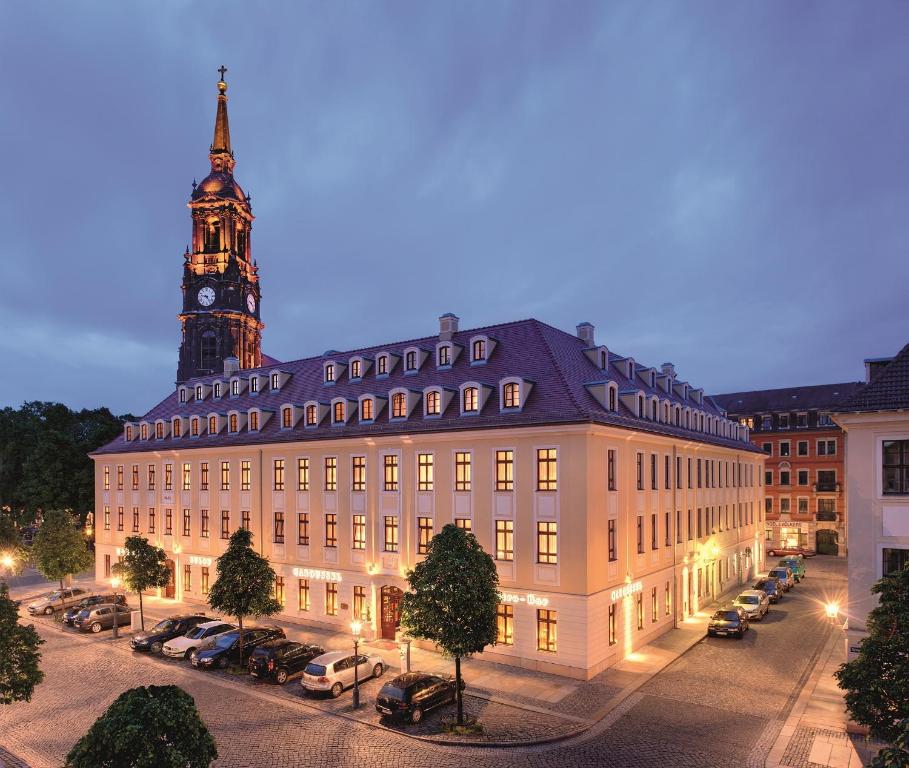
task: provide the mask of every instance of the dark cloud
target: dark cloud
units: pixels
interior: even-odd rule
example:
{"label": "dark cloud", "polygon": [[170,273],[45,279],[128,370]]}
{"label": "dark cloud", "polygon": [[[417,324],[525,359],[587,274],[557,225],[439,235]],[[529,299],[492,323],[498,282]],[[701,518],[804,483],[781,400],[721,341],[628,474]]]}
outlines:
{"label": "dark cloud", "polygon": [[38,398],[142,412],[171,388],[176,369],[181,254],[189,236],[188,198],[191,180],[205,175],[214,113],[216,66],[226,63],[237,180],[254,195],[254,248],[263,281],[264,350],[283,359],[433,333],[439,313],[455,311],[467,327],[532,316],[570,330],[581,319],[596,323],[599,340],[646,363],[675,360],[681,375],[711,392],[860,378],[862,357],[891,354],[909,339],[906,305],[909,186],[909,110],[903,97],[909,50],[904,44],[909,8],[905,3],[714,3],[680,4],[514,2],[244,3],[6,3],[0,21],[0,140],[4,146],[0,249],[4,278],[0,346],[9,374],[0,378],[0,405]]}

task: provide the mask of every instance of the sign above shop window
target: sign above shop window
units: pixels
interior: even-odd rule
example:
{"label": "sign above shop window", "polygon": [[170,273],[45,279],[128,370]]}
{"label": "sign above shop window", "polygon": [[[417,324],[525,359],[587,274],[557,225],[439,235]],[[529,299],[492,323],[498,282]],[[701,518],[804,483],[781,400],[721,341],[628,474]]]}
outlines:
{"label": "sign above shop window", "polygon": [[540,607],[544,607],[548,606],[550,601],[548,597],[539,596],[532,593],[525,595],[519,595],[515,593],[502,592],[499,595],[501,603],[520,603]]}
{"label": "sign above shop window", "polygon": [[207,567],[211,565],[212,561],[212,557],[195,556],[193,555],[189,557],[189,565],[197,565]]}
{"label": "sign above shop window", "polygon": [[624,586],[611,590],[611,601],[615,602],[616,601],[632,595],[643,590],[643,581],[636,581],[624,585]]}
{"label": "sign above shop window", "polygon": [[343,581],[342,574],[338,572],[319,569],[305,568],[294,568],[292,572],[294,577],[319,581],[339,582]]}

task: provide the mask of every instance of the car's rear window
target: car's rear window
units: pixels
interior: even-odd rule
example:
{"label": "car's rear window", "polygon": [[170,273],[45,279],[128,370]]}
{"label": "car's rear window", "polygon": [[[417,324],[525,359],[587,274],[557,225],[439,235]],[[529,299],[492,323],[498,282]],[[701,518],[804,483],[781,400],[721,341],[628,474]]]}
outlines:
{"label": "car's rear window", "polygon": [[324,676],[326,673],[326,667],[322,665],[315,664],[309,663],[305,668],[305,673],[314,676]]}
{"label": "car's rear window", "polygon": [[739,620],[739,614],[735,611],[717,611],[713,618],[718,620],[735,621]]}
{"label": "car's rear window", "polygon": [[201,627],[196,627],[186,633],[185,637],[192,639],[197,639],[201,637],[205,634],[205,629]]}
{"label": "car's rear window", "polygon": [[737,602],[745,604],[756,604],[760,602],[760,599],[756,596],[740,596],[737,600]]}
{"label": "car's rear window", "polygon": [[385,697],[400,701],[405,701],[406,693],[403,689],[390,685],[385,685],[379,694]]}

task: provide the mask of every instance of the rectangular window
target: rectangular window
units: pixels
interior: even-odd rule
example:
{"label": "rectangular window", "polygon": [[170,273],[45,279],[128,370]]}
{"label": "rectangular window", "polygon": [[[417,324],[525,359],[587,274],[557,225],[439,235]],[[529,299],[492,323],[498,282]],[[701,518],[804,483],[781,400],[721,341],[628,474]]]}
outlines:
{"label": "rectangular window", "polygon": [[221,524],[220,537],[223,541],[229,539],[230,535],[230,514],[229,510],[221,510]]}
{"label": "rectangular window", "polygon": [[831,439],[829,440],[819,440],[817,444],[818,456],[828,456],[836,455],[836,439]]}
{"label": "rectangular window", "polygon": [[472,520],[469,518],[455,518],[454,522],[457,527],[462,530],[468,533],[472,532]]}
{"label": "rectangular window", "polygon": [[617,543],[616,538],[617,534],[616,527],[618,522],[614,519],[610,519],[607,524],[608,528],[608,558],[611,563],[617,560]]}
{"label": "rectangular window", "polygon": [[275,579],[274,595],[275,599],[283,608],[285,605],[285,591],[284,576],[276,576]]}
{"label": "rectangular window", "polygon": [[779,484],[782,486],[786,486],[790,485],[790,471],[784,470],[780,470],[780,477]]}
{"label": "rectangular window", "polygon": [[670,458],[667,454],[664,457],[664,488],[667,490],[671,489],[671,471]]}
{"label": "rectangular window", "polygon": [[636,532],[637,544],[637,554],[643,554],[644,550],[644,519],[642,515],[637,515],[637,528]]}
{"label": "rectangular window", "polygon": [[325,533],[324,546],[331,548],[337,547],[337,515],[334,513],[329,513],[324,515],[325,525]]}
{"label": "rectangular window", "polygon": [[702,538],[703,534],[703,528],[702,509],[698,507],[697,512],[697,537],[698,539]]}
{"label": "rectangular window", "polygon": [[697,488],[702,488],[702,459],[698,458],[696,462],[697,472]]}
{"label": "rectangular window", "polygon": [[366,516],[362,514],[354,514],[352,520],[352,548],[355,550],[365,550],[366,546]]}
{"label": "rectangular window", "polygon": [[513,491],[514,487],[514,456],[512,450],[497,450],[495,455],[496,475],[496,483],[495,487],[496,491]]}
{"label": "rectangular window", "polygon": [[655,551],[658,547],[658,515],[655,513],[651,513],[651,549]]}
{"label": "rectangular window", "polygon": [[688,481],[687,485],[690,490],[693,487],[692,482],[692,459],[688,457],[687,462],[687,475]]}
{"label": "rectangular window", "polygon": [[183,463],[182,472],[182,490],[191,490],[191,466],[189,462]]}
{"label": "rectangular window", "polygon": [[110,523],[111,525],[110,516],[110,507],[105,505],[103,509],[104,525],[104,530],[110,530]]}
{"label": "rectangular window", "polygon": [[609,605],[608,614],[608,642],[611,647],[617,643],[616,623],[616,605],[614,603]]}
{"label": "rectangular window", "polygon": [[798,485],[803,486],[808,486],[809,474],[808,470],[797,470],[797,481]]}
{"label": "rectangular window", "polygon": [[681,510],[676,510],[675,520],[676,534],[676,543],[680,545],[683,541],[681,521]]}
{"label": "rectangular window", "polygon": [[773,498],[768,496],[769,497],[765,497],[765,515],[771,515],[773,511]]}
{"label": "rectangular window", "polygon": [[324,460],[324,491],[337,491],[337,457],[326,457]]}
{"label": "rectangular window", "polygon": [[772,486],[773,482],[773,470],[765,470],[764,476],[765,486]]}
{"label": "rectangular window", "polygon": [[637,626],[638,630],[642,630],[644,627],[644,618],[643,599],[643,595],[639,593],[636,600],[637,618]]}
{"label": "rectangular window", "polygon": [[309,461],[308,457],[303,457],[298,459],[298,491],[309,491]]}
{"label": "rectangular window", "polygon": [[668,547],[671,546],[671,529],[670,514],[668,511],[664,513],[664,546]]}
{"label": "rectangular window", "polygon": [[682,464],[681,466],[682,459],[679,455],[676,458],[676,488],[681,490],[682,486]]}
{"label": "rectangular window", "polygon": [[668,617],[671,613],[671,591],[670,582],[666,580],[664,590],[664,614]]}
{"label": "rectangular window", "polygon": [[117,465],[117,490],[123,490],[124,474],[124,470],[122,465]]}
{"label": "rectangular window", "polygon": [[203,566],[201,569],[201,593],[206,596],[209,592],[209,567]]}
{"label": "rectangular window", "polygon": [[154,507],[150,507],[148,511],[148,533],[155,533],[156,523],[156,511]]}
{"label": "rectangular window", "polygon": [[537,449],[537,491],[552,491],[557,490],[557,449],[553,448],[545,448],[541,449]]}
{"label": "rectangular window", "polygon": [[248,491],[251,489],[251,462],[247,460],[241,462],[241,490]]}
{"label": "rectangular window", "polygon": [[643,453],[639,452],[636,455],[636,470],[637,490],[644,490],[644,481],[643,458]]}
{"label": "rectangular window", "polygon": [[417,517],[418,527],[418,533],[417,554],[425,554],[428,552],[429,544],[433,537],[434,524],[432,517]]}
{"label": "rectangular window", "polygon": [[687,540],[690,541],[693,539],[693,523],[692,516],[693,514],[691,509],[687,509]]}
{"label": "rectangular window", "polygon": [[[882,444],[882,493],[886,495],[904,495],[909,494],[909,440],[885,440]],[[822,472],[818,472],[818,485],[820,490]],[[903,550],[893,550],[898,552]]]}
{"label": "rectangular window", "polygon": [[137,533],[140,530],[139,525],[139,507],[133,507],[133,512],[132,519],[133,517],[132,527],[132,531]]}
{"label": "rectangular window", "polygon": [[325,611],[326,615],[331,616],[337,615],[338,611],[338,605],[337,601],[338,591],[336,582],[326,582],[326,588]]}
{"label": "rectangular window", "polygon": [[355,620],[363,620],[366,616],[366,588],[361,585],[355,585],[353,589],[353,615]]}
{"label": "rectangular window", "polygon": [[656,623],[658,620],[658,610],[657,587],[653,586],[651,592],[651,619],[652,623]]}
{"label": "rectangular window", "polygon": [[103,469],[103,490],[110,490],[110,467],[106,465]]}
{"label": "rectangular window", "polygon": [[285,463],[283,459],[275,459],[273,466],[273,487],[275,491],[284,491],[285,473]]}
{"label": "rectangular window", "polygon": [[284,511],[274,511],[274,543],[284,544]]}
{"label": "rectangular window", "polygon": [[156,468],[154,464],[149,464],[147,467],[147,484],[148,490],[155,490],[156,478]]}
{"label": "rectangular window", "polygon": [[124,509],[122,506],[118,508],[118,516],[117,531],[124,531]]}
{"label": "rectangular window", "polygon": [[309,545],[309,513],[298,513],[298,545]]}
{"label": "rectangular window", "polygon": [[544,609],[537,609],[537,650],[542,651],[553,652],[557,652],[557,615],[556,611]]}
{"label": "rectangular window", "polygon": [[797,456],[809,456],[809,446],[808,441],[799,441],[797,444]]}
{"label": "rectangular window", "polygon": [[352,481],[351,487],[352,491],[361,492],[366,491],[366,458],[363,456],[353,456],[351,460]]}
{"label": "rectangular window", "polygon": [[309,581],[306,579],[298,579],[298,611],[310,611],[310,596]]}
{"label": "rectangular window", "polygon": [[905,569],[909,562],[909,549],[887,548],[883,548],[882,553],[882,576],[894,574]]}
{"label": "rectangular window", "polygon": [[787,496],[786,498],[780,498],[780,514],[790,514],[790,500]]}
{"label": "rectangular window", "polygon": [[780,441],[779,446],[779,455],[782,457],[790,457],[790,442],[787,440],[784,441]]}
{"label": "rectangular window", "polygon": [[537,562],[543,564],[557,564],[558,560],[557,553],[557,523],[550,521],[537,523]]}
{"label": "rectangular window", "polygon": [[132,490],[139,490],[139,468],[137,464],[133,464],[132,467]]}
{"label": "rectangular window", "polygon": [[808,498],[804,497],[799,497],[797,500],[797,508],[798,514],[807,515],[809,512]]}
{"label": "rectangular window", "polygon": [[166,507],[165,512],[165,535],[172,535],[172,509]]}
{"label": "rectangular window", "polygon": [[383,457],[384,469],[384,482],[383,487],[385,491],[390,492],[398,491],[399,487],[398,456],[390,454]]}
{"label": "rectangular window", "polygon": [[229,461],[221,461],[220,478],[220,486],[222,491],[226,491],[230,489],[230,465]]}
{"label": "rectangular window", "polygon": [[434,487],[434,458],[433,454],[427,453],[420,453],[418,456],[418,491],[433,491]]}
{"label": "rectangular window", "polygon": [[471,463],[472,457],[470,452],[455,452],[455,491],[471,491]]}
{"label": "rectangular window", "polygon": [[244,509],[241,513],[241,527],[247,530],[251,530],[250,519],[250,511]]}
{"label": "rectangular window", "polygon": [[192,577],[191,566],[185,563],[183,571],[183,587],[184,591],[191,592],[192,590]]}
{"label": "rectangular window", "polygon": [[399,544],[398,516],[394,515],[384,516],[384,551],[389,552],[397,552]]}
{"label": "rectangular window", "polygon": [[789,422],[789,414],[780,414],[778,417],[778,425],[779,429],[788,429],[790,425]]}
{"label": "rectangular window", "polygon": [[200,512],[200,534],[202,538],[209,538],[209,514],[207,509],[201,509]]}
{"label": "rectangular window", "polygon": [[651,454],[650,459],[651,490],[658,490],[658,471],[657,454]]}
{"label": "rectangular window", "polygon": [[609,449],[607,453],[607,464],[608,490],[613,491],[617,489],[616,480],[616,451],[613,449]]}
{"label": "rectangular window", "polygon": [[514,561],[514,523],[510,520],[495,520],[496,544],[496,555],[495,559],[503,561]]}
{"label": "rectangular window", "polygon": [[111,558],[110,554],[104,554],[104,574],[105,578],[110,578],[111,574]]}
{"label": "rectangular window", "polygon": [[502,603],[498,603],[496,610],[497,640],[497,644],[506,645],[513,645],[513,626],[514,620],[513,605]]}

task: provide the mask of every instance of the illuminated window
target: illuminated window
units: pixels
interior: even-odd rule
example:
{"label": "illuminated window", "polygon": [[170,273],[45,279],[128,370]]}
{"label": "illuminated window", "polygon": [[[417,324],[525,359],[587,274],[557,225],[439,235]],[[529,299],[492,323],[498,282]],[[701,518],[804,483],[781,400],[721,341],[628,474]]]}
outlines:
{"label": "illuminated window", "polygon": [[139,468],[137,464],[133,464],[132,467],[132,471],[131,475],[132,479],[132,490],[139,490]]}
{"label": "illuminated window", "polygon": [[544,609],[537,609],[537,651],[557,652],[557,615],[556,611]]}
{"label": "illuminated window", "polygon": [[391,515],[389,516],[384,516],[384,551],[389,552],[397,552],[399,543],[398,530],[398,520],[397,516]]}
{"label": "illuminated window", "polygon": [[241,490],[248,491],[251,489],[251,462],[247,460],[241,462]]}
{"label": "illuminated window", "polygon": [[613,449],[609,449],[607,454],[608,460],[608,490],[613,491],[617,489],[616,478],[616,451]]}
{"label": "illuminated window", "polygon": [[222,540],[227,540],[230,536],[230,514],[229,510],[221,510],[221,523],[220,536]]}
{"label": "illuminated window", "polygon": [[118,508],[118,512],[117,531],[124,531],[124,509],[122,506]]}
{"label": "illuminated window", "polygon": [[643,598],[643,594],[638,594],[636,599],[637,617],[637,621],[638,629],[642,630],[644,626],[644,619]]}
{"label": "illuminated window", "polygon": [[283,459],[275,459],[273,467],[273,487],[275,491],[284,491],[285,475],[285,463]]}
{"label": "illuminated window", "polygon": [[552,491],[557,490],[557,449],[553,448],[546,448],[542,449],[537,449],[537,491]]}
{"label": "illuminated window", "polygon": [[131,426],[127,426],[126,429],[126,440],[130,442],[133,438],[133,429]]}
{"label": "illuminated window", "polygon": [[217,416],[211,416],[208,420],[208,432],[215,435],[218,431]]}
{"label": "illuminated window", "polygon": [[338,603],[337,599],[338,595],[337,583],[333,582],[326,582],[326,594],[325,609],[326,615],[333,616],[337,615],[338,609]]}
{"label": "illuminated window", "polygon": [[123,490],[124,476],[124,469],[122,465],[117,465],[117,490]]}
{"label": "illuminated window", "polygon": [[376,365],[376,369],[377,375],[384,375],[388,373],[388,359],[387,355],[382,355],[377,358]]}
{"label": "illuminated window", "polygon": [[163,423],[156,423],[155,428],[155,433],[156,439],[163,439],[164,435],[164,427]]}
{"label": "illuminated window", "polygon": [[139,507],[133,507],[133,515],[132,530],[134,533],[138,533],[140,529],[139,524]]}
{"label": "illuminated window", "polygon": [[209,538],[209,511],[203,508],[200,512],[200,534],[202,538]]}
{"label": "illuminated window", "polygon": [[521,404],[520,401],[520,388],[518,384],[513,382],[509,382],[504,385],[503,390],[505,408],[519,408]]}
{"label": "illuminated window", "polygon": [[455,452],[455,491],[471,491],[471,465],[472,457],[470,452]]}
{"label": "illuminated window", "polygon": [[463,391],[463,399],[462,408],[464,413],[474,413],[478,411],[478,388],[471,386],[465,388]]}
{"label": "illuminated window", "polygon": [[239,428],[238,423],[238,414],[232,413],[229,417],[229,425],[230,432],[234,433],[238,432]]}
{"label": "illuminated window", "polygon": [[191,467],[190,463],[184,463],[182,471],[182,490],[191,490]]}
{"label": "illuminated window", "polygon": [[352,360],[350,367],[350,379],[357,379],[361,377],[361,362],[358,360]]}
{"label": "illuminated window", "polygon": [[309,513],[298,513],[298,544],[306,546],[309,545]]}
{"label": "illuminated window", "polygon": [[476,339],[472,345],[472,361],[481,361],[486,359],[486,341],[482,339]]}
{"label": "illuminated window", "polygon": [[451,346],[446,345],[439,347],[438,352],[438,366],[447,366],[451,364]]}
{"label": "illuminated window", "polygon": [[306,426],[315,426],[318,422],[318,409],[316,405],[308,405],[306,408]]}
{"label": "illuminated window", "polygon": [[537,562],[543,564],[557,564],[558,560],[557,553],[557,522],[537,522]]}
{"label": "illuminated window", "polygon": [[222,394],[222,386],[220,382],[216,382],[213,389],[214,397],[216,398],[220,398]]}
{"label": "illuminated window", "polygon": [[335,378],[335,368],[333,364],[326,364],[324,371],[324,381],[328,383],[334,382]]}
{"label": "illuminated window", "polygon": [[671,612],[671,591],[670,582],[666,580],[664,588],[664,612],[666,616],[669,616]]}
{"label": "illuminated window", "polygon": [[170,536],[168,535],[172,535],[172,509],[166,507],[165,512],[165,527],[164,534]]}
{"label": "illuminated window", "polygon": [[432,491],[434,488],[434,458],[433,454],[421,453],[418,456],[418,491]]}
{"label": "illuminated window", "polygon": [[284,543],[284,511],[274,511],[274,542],[282,544]]}
{"label": "illuminated window", "polygon": [[271,373],[270,388],[273,390],[278,390],[280,387],[280,375],[277,373]]}
{"label": "illuminated window", "polygon": [[441,411],[441,394],[437,391],[434,390],[427,393],[425,403],[426,415],[440,415]]}
{"label": "illuminated window", "polygon": [[183,509],[183,536],[188,538],[191,534],[191,518],[189,509]]}
{"label": "illuminated window", "polygon": [[456,527],[468,533],[472,532],[472,520],[469,518],[455,518],[454,522]]}
{"label": "illuminated window", "polygon": [[181,437],[181,418],[175,418],[172,423],[172,433],[174,437]]}
{"label": "illuminated window", "polygon": [[337,547],[337,515],[334,513],[329,513],[324,516],[325,522],[325,537],[324,546],[327,547],[333,548]]}
{"label": "illuminated window", "polygon": [[337,491],[337,457],[326,457],[324,461],[324,491]]}
{"label": "illuminated window", "polygon": [[496,491],[512,491],[514,488],[514,458],[512,450],[497,450],[495,455],[496,473]]}
{"label": "illuminated window", "polygon": [[283,608],[285,605],[285,591],[284,576],[275,576],[274,598]]}
{"label": "illuminated window", "polygon": [[345,423],[345,405],[344,401],[339,401],[334,404],[333,409],[333,419],[334,423]]}
{"label": "illuminated window", "polygon": [[200,490],[208,490],[209,482],[209,467],[208,462],[200,462]]}
{"label": "illuminated window", "polygon": [[148,425],[142,424],[140,428],[140,435],[142,440],[148,440]]}
{"label": "illuminated window", "polygon": [[309,491],[309,457],[303,457],[298,459],[298,491]]}
{"label": "illuminated window", "polygon": [[244,509],[241,513],[241,527],[246,530],[250,530],[250,511]]}
{"label": "illuminated window", "polygon": [[496,610],[497,638],[496,643],[503,645],[513,645],[513,626],[514,622],[513,605],[502,603],[498,603]]}
{"label": "illuminated window", "polygon": [[406,417],[407,413],[406,401],[406,397],[404,393],[399,392],[392,395],[392,418],[401,418]]}
{"label": "illuminated window", "polygon": [[352,478],[352,490],[361,492],[366,490],[366,458],[363,456],[353,456],[351,460]]}
{"label": "illuminated window", "polygon": [[398,491],[399,487],[398,468],[398,459],[397,455],[384,455],[384,491]]}
{"label": "illuminated window", "polygon": [[183,570],[183,587],[185,591],[190,592],[192,591],[192,571],[190,565],[186,564]]}
{"label": "illuminated window", "polygon": [[355,550],[365,550],[366,546],[366,517],[362,514],[354,514],[352,522],[352,548]]}
{"label": "illuminated window", "polygon": [[608,520],[608,558],[611,563],[617,560],[617,543],[616,539],[617,535],[617,521],[613,519]]}
{"label": "illuminated window", "polygon": [[173,489],[173,465],[168,462],[165,466],[165,481],[164,490],[169,491]]}
{"label": "illuminated window", "polygon": [[353,614],[355,620],[361,620],[365,619],[367,613],[366,594],[366,590],[364,586],[355,584],[353,594]]}
{"label": "illuminated window", "polygon": [[418,533],[417,554],[427,554],[429,545],[433,537],[434,524],[432,517],[418,517]]}
{"label": "illuminated window", "polygon": [[374,407],[372,398],[365,398],[361,401],[360,410],[360,417],[361,421],[371,421],[374,417]]}
{"label": "illuminated window", "polygon": [[614,603],[609,606],[608,615],[608,642],[610,646],[615,645],[617,641],[616,638],[616,606]]}
{"label": "illuminated window", "polygon": [[259,431],[259,411],[251,411],[249,415],[249,427],[250,431]]}
{"label": "illuminated window", "polygon": [[104,530],[110,530],[110,506],[104,506],[103,517],[104,515]]}
{"label": "illuminated window", "polygon": [[658,622],[658,608],[657,591],[657,587],[653,586],[651,592],[651,619],[652,623]]}
{"label": "illuminated window", "polygon": [[251,393],[258,393],[258,377],[254,376],[250,378],[250,389]]}
{"label": "illuminated window", "polygon": [[310,594],[309,581],[306,579],[298,579],[298,611],[310,611]]}
{"label": "illuminated window", "polygon": [[239,380],[231,380],[231,396],[239,396]]}
{"label": "illuminated window", "polygon": [[209,571],[209,567],[203,566],[201,569],[201,593],[206,596],[209,592],[209,579],[210,575]]}
{"label": "illuminated window", "polygon": [[496,520],[495,526],[496,534],[496,555],[495,559],[503,561],[514,561],[514,523],[510,520]]}
{"label": "illuminated window", "polygon": [[229,461],[221,461],[221,475],[220,484],[221,490],[230,490],[230,465]]}

